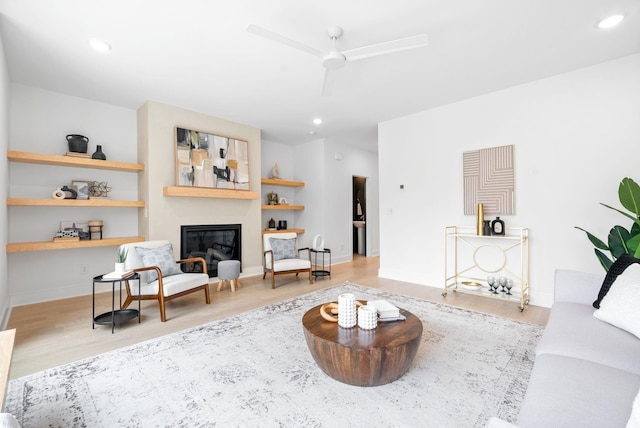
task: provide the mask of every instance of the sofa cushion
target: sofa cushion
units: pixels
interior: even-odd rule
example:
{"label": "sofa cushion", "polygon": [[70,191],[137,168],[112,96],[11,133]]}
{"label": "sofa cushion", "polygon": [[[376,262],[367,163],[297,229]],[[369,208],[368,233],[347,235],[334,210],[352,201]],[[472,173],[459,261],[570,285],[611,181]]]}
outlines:
{"label": "sofa cushion", "polygon": [[557,302],[552,309],[544,332],[536,348],[536,355],[553,354],[578,358],[624,370],[640,375],[640,339],[625,331],[599,320],[593,316],[595,309],[588,304]]}
{"label": "sofa cushion", "polygon": [[640,428],[640,390],[634,400],[632,408],[632,412],[628,422],[625,428]]}
{"label": "sofa cushion", "polygon": [[544,354],[537,356],[519,416],[518,425],[522,427],[579,427],[583,428],[596,427],[624,427],[630,417],[633,400],[640,388],[640,376],[621,370],[584,360],[556,355]]}
{"label": "sofa cushion", "polygon": [[600,303],[600,308],[594,312],[594,316],[599,319],[631,333],[640,339],[640,264],[633,264],[620,274],[612,285],[609,291],[605,296]]}
{"label": "sofa cushion", "polygon": [[[168,244],[153,248],[135,247],[136,251],[139,255],[145,267],[152,266],[157,266],[161,270],[163,278],[169,276],[182,273],[182,272],[174,257],[172,246],[169,242]],[[155,270],[147,271],[146,281],[150,283],[157,279],[157,274]]]}
{"label": "sofa cushion", "polygon": [[628,254],[623,254],[612,264],[607,273],[603,282],[597,298],[593,303],[593,306],[598,309],[602,300],[609,291],[618,276],[624,272],[631,264],[640,263],[640,260]]}

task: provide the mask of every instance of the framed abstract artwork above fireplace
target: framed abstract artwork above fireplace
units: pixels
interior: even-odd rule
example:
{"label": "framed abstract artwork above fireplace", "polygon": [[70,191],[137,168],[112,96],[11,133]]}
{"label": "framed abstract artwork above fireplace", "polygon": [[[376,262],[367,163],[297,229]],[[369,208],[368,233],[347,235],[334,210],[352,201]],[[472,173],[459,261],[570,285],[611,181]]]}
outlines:
{"label": "framed abstract artwork above fireplace", "polygon": [[[182,259],[201,257],[205,260],[207,267],[209,277],[217,277],[218,270],[217,267],[219,262],[225,260],[238,260],[242,263],[242,247],[241,224],[211,224],[209,225],[181,225],[181,236],[180,255]],[[186,263],[181,265],[184,272],[198,272],[200,268],[201,264],[195,263]]]}
{"label": "framed abstract artwork above fireplace", "polygon": [[176,186],[182,186],[240,190],[249,190],[249,174],[248,143],[245,141],[179,127],[175,127],[176,149],[175,155],[176,163]]}

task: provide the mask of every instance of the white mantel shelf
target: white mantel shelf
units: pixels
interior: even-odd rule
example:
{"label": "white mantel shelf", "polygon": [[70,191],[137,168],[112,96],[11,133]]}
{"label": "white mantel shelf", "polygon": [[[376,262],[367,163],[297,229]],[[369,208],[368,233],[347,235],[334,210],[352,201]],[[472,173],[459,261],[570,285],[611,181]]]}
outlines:
{"label": "white mantel shelf", "polygon": [[208,188],[197,187],[177,186],[163,187],[163,195],[170,197],[187,197],[210,198],[242,199],[248,200],[253,199],[258,199],[260,195],[256,192],[250,191],[226,189]]}

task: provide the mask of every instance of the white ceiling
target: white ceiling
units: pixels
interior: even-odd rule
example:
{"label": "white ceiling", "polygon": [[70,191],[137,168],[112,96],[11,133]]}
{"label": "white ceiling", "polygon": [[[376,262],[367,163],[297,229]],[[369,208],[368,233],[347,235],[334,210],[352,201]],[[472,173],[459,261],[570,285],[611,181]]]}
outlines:
{"label": "white ceiling", "polygon": [[[376,151],[376,124],[382,121],[602,62],[640,52],[640,0],[257,0],[0,0],[0,29],[12,81],[137,110],[147,100],[161,102],[262,128],[264,139],[293,145],[331,136]],[[254,24],[322,50],[328,50],[327,26],[340,25],[345,30],[338,47],[343,50],[424,33],[428,34],[430,46],[354,62],[337,71],[331,97],[320,96],[324,72],[319,58],[246,32],[247,25]],[[618,11],[628,16],[616,29],[598,30],[596,21]],[[114,48],[103,55],[90,50],[87,40],[99,37]],[[321,127],[311,124],[316,116],[325,120]]]}

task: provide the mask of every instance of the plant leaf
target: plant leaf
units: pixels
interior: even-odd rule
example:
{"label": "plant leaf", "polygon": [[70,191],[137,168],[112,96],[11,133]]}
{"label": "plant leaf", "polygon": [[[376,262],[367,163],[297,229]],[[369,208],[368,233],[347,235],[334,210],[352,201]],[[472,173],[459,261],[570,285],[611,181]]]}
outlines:
{"label": "plant leaf", "polygon": [[623,207],[632,212],[636,214],[636,217],[640,215],[640,186],[632,179],[626,176],[620,183],[618,191],[619,199]]}
{"label": "plant leaf", "polygon": [[613,263],[613,261],[611,260],[601,251],[597,249],[594,249],[595,253],[603,268],[608,272],[610,267]]}
{"label": "plant leaf", "polygon": [[608,240],[609,248],[613,257],[616,259],[622,255],[630,252],[627,246],[627,242],[631,237],[630,233],[623,227],[618,225],[612,228],[608,236]]}
{"label": "plant leaf", "polygon": [[636,217],[630,214],[608,205],[603,203],[601,203],[601,205],[618,212],[632,220],[637,224],[640,226],[640,217]]}
{"label": "plant leaf", "polygon": [[601,240],[586,230],[576,226],[574,227],[586,233],[588,237],[588,238],[595,247],[600,249],[603,250],[609,250],[609,247]]}
{"label": "plant leaf", "polygon": [[640,246],[640,235],[634,235],[636,236],[632,236],[628,241],[627,239],[627,246],[630,250],[629,253],[632,254],[636,253],[638,249]]}

